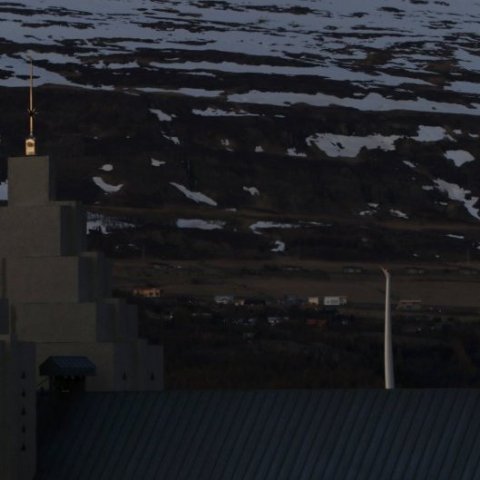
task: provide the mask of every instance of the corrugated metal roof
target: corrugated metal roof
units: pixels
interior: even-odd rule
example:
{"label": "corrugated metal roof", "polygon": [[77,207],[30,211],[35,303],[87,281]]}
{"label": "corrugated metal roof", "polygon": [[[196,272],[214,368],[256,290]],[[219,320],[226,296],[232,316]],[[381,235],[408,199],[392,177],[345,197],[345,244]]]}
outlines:
{"label": "corrugated metal roof", "polygon": [[51,376],[82,376],[95,375],[96,371],[96,365],[84,356],[50,356],[40,365],[39,369],[40,375]]}
{"label": "corrugated metal roof", "polygon": [[205,480],[228,479],[294,480],[313,479],[480,479],[480,390],[398,390],[234,391],[195,391],[120,393],[88,393],[72,404],[67,415],[48,432],[40,432],[38,480],[179,479]]}

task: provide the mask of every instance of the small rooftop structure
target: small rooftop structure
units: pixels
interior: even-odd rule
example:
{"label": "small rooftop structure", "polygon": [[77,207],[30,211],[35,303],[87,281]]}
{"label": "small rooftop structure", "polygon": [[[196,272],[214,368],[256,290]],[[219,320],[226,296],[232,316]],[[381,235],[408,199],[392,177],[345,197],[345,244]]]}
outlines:
{"label": "small rooftop structure", "polygon": [[233,304],[234,302],[234,296],[232,295],[215,295],[214,298],[214,302],[218,304],[224,304],[222,305]]}
{"label": "small rooftop structure", "polygon": [[84,356],[50,356],[39,366],[40,375],[52,377],[53,376],[88,376],[96,374],[96,365]]}
{"label": "small rooftop structure", "polygon": [[347,297],[345,296],[325,296],[323,299],[323,305],[326,306],[339,306],[346,305],[347,303]]}

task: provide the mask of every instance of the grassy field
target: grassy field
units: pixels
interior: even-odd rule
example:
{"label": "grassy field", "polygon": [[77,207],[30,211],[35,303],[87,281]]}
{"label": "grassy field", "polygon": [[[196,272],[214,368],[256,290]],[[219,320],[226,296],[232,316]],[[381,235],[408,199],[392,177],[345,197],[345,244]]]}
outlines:
{"label": "grassy field", "polygon": [[[161,288],[165,295],[189,295],[203,298],[231,294],[236,296],[280,299],[286,295],[305,296],[347,296],[349,304],[382,304],[384,300],[384,278],[378,264],[368,263],[346,263],[282,258],[271,261],[220,260],[202,261],[160,261],[148,258],[140,259],[116,260],[114,270],[116,288],[127,291],[137,286],[155,286]],[[480,308],[480,263],[460,264],[396,264],[385,265],[392,273],[392,304],[402,299],[420,299],[424,305],[435,307],[470,308],[475,311]],[[344,268],[351,266],[360,268],[362,273],[345,273]]]}
{"label": "grassy field", "polygon": [[[126,293],[136,286],[155,286],[161,289],[162,295],[155,303],[136,299],[140,308],[140,330],[142,335],[165,346],[166,381],[169,388],[266,388],[382,387],[383,383],[383,332],[384,278],[377,264],[316,261],[284,257],[269,261],[240,260],[166,261],[147,257],[143,258],[116,260],[114,266],[114,287]],[[398,386],[407,387],[480,386],[480,355],[479,298],[480,276],[475,273],[480,264],[418,264],[397,263],[386,265],[392,273],[392,295],[395,365]],[[321,309],[288,306],[282,301],[286,295],[299,297],[337,295],[347,296],[348,304],[330,315]],[[212,297],[226,294],[271,301],[265,306],[252,305],[242,307],[216,305]],[[419,311],[405,312],[394,308],[400,299],[418,299],[423,302]],[[269,314],[287,319],[275,326],[268,325]],[[345,267],[361,268],[361,273],[344,273]],[[324,319],[316,326],[309,326],[308,318]],[[409,273],[412,267],[417,269],[415,274]],[[256,323],[245,322],[255,317]]]}

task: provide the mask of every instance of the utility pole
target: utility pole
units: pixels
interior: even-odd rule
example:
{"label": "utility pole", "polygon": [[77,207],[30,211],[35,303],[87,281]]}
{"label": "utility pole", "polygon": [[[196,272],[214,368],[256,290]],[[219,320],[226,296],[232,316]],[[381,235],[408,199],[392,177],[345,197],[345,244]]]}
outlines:
{"label": "utility pole", "polygon": [[394,379],[393,356],[392,336],[391,319],[390,292],[390,274],[388,270],[382,267],[380,267],[385,277],[385,313],[384,336],[384,365],[385,385],[385,389],[389,390],[394,388]]}

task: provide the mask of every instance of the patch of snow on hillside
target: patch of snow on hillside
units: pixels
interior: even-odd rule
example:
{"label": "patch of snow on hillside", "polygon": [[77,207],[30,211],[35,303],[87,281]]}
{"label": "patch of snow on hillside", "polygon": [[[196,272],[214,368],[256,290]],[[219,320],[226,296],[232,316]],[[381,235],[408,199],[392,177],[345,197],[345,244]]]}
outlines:
{"label": "patch of snow on hillside", "polygon": [[257,153],[261,153],[265,151],[264,150],[262,146],[256,146],[254,150],[256,154]]}
{"label": "patch of snow on hillside", "polygon": [[176,224],[177,227],[183,229],[191,229],[210,230],[221,229],[225,226],[225,222],[221,221],[212,220],[192,219],[177,219]]}
{"label": "patch of snow on hillside", "polygon": [[8,199],[8,180],[5,181],[0,183],[0,200],[3,201],[7,201]]}
{"label": "patch of snow on hillside", "polygon": [[390,209],[390,214],[398,218],[407,219],[409,218],[408,215],[401,211],[396,209]]}
{"label": "patch of snow on hillside", "polygon": [[458,201],[464,204],[464,206],[470,215],[480,220],[478,209],[473,206],[478,202],[478,197],[471,196],[471,192],[463,188],[456,184],[450,183],[440,179],[435,179],[434,182],[438,190],[447,194],[450,200]]}
{"label": "patch of snow on hillside", "polygon": [[271,252],[278,253],[280,252],[284,252],[286,248],[286,244],[283,241],[277,240],[276,239],[274,247],[271,250]]}
{"label": "patch of snow on hillside", "polygon": [[232,146],[231,148],[230,140],[228,139],[221,139],[221,145],[226,148],[225,149],[229,151],[233,151]]}
{"label": "patch of snow on hillside", "polygon": [[233,117],[256,116],[260,116],[257,114],[251,113],[244,110],[234,111],[236,110],[230,110],[228,111],[216,108],[208,107],[206,110],[194,109],[193,108],[192,113],[196,115],[210,117],[224,116]]}
{"label": "patch of snow on hillside", "polygon": [[100,170],[108,172],[113,171],[113,165],[109,164],[105,164],[98,168],[100,169]]}
{"label": "patch of snow on hillside", "polygon": [[364,210],[357,213],[361,216],[370,216],[375,214],[377,212],[374,210]]}
{"label": "patch of snow on hillside", "polygon": [[299,228],[300,225],[288,223],[282,223],[267,221],[259,221],[249,226],[253,233],[258,234],[263,233],[259,230],[268,229],[290,229]]}
{"label": "patch of snow on hillside", "polygon": [[307,93],[251,90],[245,93],[237,93],[228,95],[227,99],[231,102],[267,105],[284,106],[289,106],[302,103],[313,106],[320,107],[327,107],[333,105],[354,108],[360,111],[386,111],[399,110],[456,114],[472,115],[476,116],[480,115],[480,103],[471,103],[469,106],[458,103],[437,102],[420,97],[410,100],[397,100],[383,96],[376,92],[371,92],[362,98],[342,97],[320,93]]}
{"label": "patch of snow on hillside", "polygon": [[172,121],[173,118],[174,117],[158,109],[150,109],[150,112],[156,115],[159,121],[165,122],[169,122]]}
{"label": "patch of snow on hillside", "polygon": [[112,62],[106,62],[103,60],[101,60],[95,64],[91,65],[95,68],[98,69],[102,69],[115,70],[141,68],[141,67],[138,62],[139,61],[134,61],[122,63]]}
{"label": "patch of snow on hillside", "polygon": [[409,167],[413,169],[417,168],[416,167],[416,165],[409,161],[405,160],[402,162]]}
{"label": "patch of snow on hillside", "polygon": [[243,191],[249,192],[248,193],[252,196],[257,196],[260,194],[259,190],[255,187],[251,187],[243,186]]}
{"label": "patch of snow on hillside", "polygon": [[419,125],[417,134],[415,137],[411,137],[412,139],[421,142],[435,142],[440,141],[446,138],[451,140],[453,139],[449,136],[444,128],[439,126],[429,126]]}
{"label": "patch of snow on hillside", "polygon": [[451,234],[447,234],[444,236],[455,239],[464,240],[465,237],[463,235]]}
{"label": "patch of snow on hillside", "polygon": [[474,158],[470,153],[470,152],[462,150],[450,150],[446,152],[445,153],[445,157],[450,160],[454,162],[455,166],[459,167],[466,163],[470,162],[474,160]]}
{"label": "patch of snow on hillside", "polygon": [[184,194],[188,198],[198,203],[204,203],[211,206],[217,206],[217,202],[202,193],[198,192],[193,192],[189,190],[184,186],[180,184],[173,182],[169,183],[176,188]]}
{"label": "patch of snow on hillside", "polygon": [[446,86],[445,85],[445,90],[447,90],[454,91],[459,93],[474,94],[478,94],[478,83],[474,82],[464,81],[455,81],[450,83],[450,85]]}
{"label": "patch of snow on hillside", "polygon": [[371,208],[370,209],[364,210],[359,212],[358,214],[361,216],[371,216],[376,214],[378,209],[379,205],[378,203],[369,202],[367,205]]}
{"label": "patch of snow on hillside", "polygon": [[[167,64],[154,62],[150,63],[151,67],[174,69],[179,70],[212,71],[243,74],[241,73],[272,75],[272,74],[288,76],[306,75],[327,77],[339,81],[349,81],[362,82],[393,86],[397,86],[407,82],[411,84],[417,84],[424,85],[428,83],[424,80],[416,78],[389,75],[383,72],[381,76],[364,72],[351,70],[335,65],[331,65],[326,69],[324,65],[296,66],[287,66],[263,64],[251,64],[231,62],[219,62],[197,61],[195,62],[169,63]],[[366,58],[363,54],[361,58]],[[337,58],[340,58],[337,52]]]}
{"label": "patch of snow on hillside", "polygon": [[169,136],[163,133],[164,138],[165,138],[172,142],[176,145],[180,145],[180,141],[178,137],[174,136]]}
{"label": "patch of snow on hillside", "polygon": [[287,154],[288,156],[303,157],[307,157],[306,153],[297,151],[295,148],[288,148],[287,150]]}
{"label": "patch of snow on hillside", "polygon": [[330,227],[333,225],[316,221],[303,221],[301,222],[303,225],[307,225],[317,227]]}
{"label": "patch of snow on hillside", "polygon": [[348,157],[352,158],[356,157],[362,148],[373,149],[379,148],[385,151],[395,150],[395,141],[402,137],[397,135],[385,136],[377,134],[364,137],[356,136],[339,135],[328,133],[323,133],[310,136],[306,139],[307,145],[313,145],[326,153],[329,157]]}
{"label": "patch of snow on hillside", "polygon": [[[159,94],[174,95],[181,95],[193,97],[198,98],[217,98],[224,93],[222,90],[209,90],[198,88],[183,87],[175,89],[167,89],[156,87],[134,87],[134,92],[139,92]],[[0,83],[1,86],[1,80]]]}
{"label": "patch of snow on hillside", "polygon": [[100,188],[106,193],[114,193],[119,191],[123,186],[123,184],[116,185],[112,185],[105,182],[101,177],[97,176],[93,177],[92,176],[92,181]]}
{"label": "patch of snow on hillside", "polygon": [[116,218],[107,216],[99,213],[87,212],[87,216],[86,229],[87,234],[92,231],[100,231],[102,234],[107,235],[113,231],[131,228],[135,228],[134,224],[123,221]]}
{"label": "patch of snow on hillside", "polygon": [[[19,56],[15,57],[9,56],[5,54],[0,54],[0,70],[3,74],[8,73],[9,75],[5,75],[0,78],[0,85],[4,87],[24,87],[29,74],[29,62]],[[66,79],[62,76],[56,73],[43,68],[36,64],[35,67],[35,86],[39,86],[48,83],[65,86],[78,86],[78,85]],[[15,28],[13,24],[11,28]],[[2,24],[2,29],[4,25]],[[2,36],[4,32],[2,31]]]}
{"label": "patch of snow on hillside", "polygon": [[165,163],[167,162],[158,160],[156,159],[152,158],[150,159],[151,163],[151,166],[158,167],[162,165],[167,164]]}
{"label": "patch of snow on hillside", "polygon": [[[159,63],[145,61],[144,70],[181,69],[191,74],[221,72],[290,75],[312,75],[374,88],[378,85],[401,85],[406,89],[413,83],[426,84],[427,75],[417,79],[414,74],[428,71],[432,62],[447,61],[468,72],[480,72],[480,59],[471,40],[478,31],[479,3],[471,1],[399,1],[392,3],[396,8],[385,8],[385,0],[371,0],[361,3],[344,0],[324,2],[316,0],[284,0],[278,3],[242,0],[227,2],[194,2],[186,0],[142,1],[96,0],[81,2],[70,0],[19,0],[2,3],[1,33],[6,45],[25,44],[27,40],[42,47],[41,57],[51,64],[87,63],[90,67],[99,62],[107,66],[107,61],[91,61],[94,55],[105,58],[112,54],[122,55],[157,49],[166,52],[206,50],[228,53],[218,61],[195,59],[195,55],[188,55],[188,62],[178,58],[166,57]],[[251,62],[246,59],[249,55],[261,58],[290,59],[302,56],[309,60],[287,65],[283,62]],[[367,62],[368,72],[362,72],[360,68],[369,53],[387,51],[388,61]],[[477,84],[473,82],[452,82],[447,88],[478,94]],[[24,85],[23,73],[13,67],[10,78],[0,77],[0,85],[13,79]],[[38,69],[38,84],[48,82],[48,70]],[[63,62],[54,51],[57,46],[68,47],[72,45],[76,48],[62,48],[66,53]],[[110,68],[137,66],[138,60],[121,64],[109,63]],[[233,61],[237,52],[243,56],[241,61]],[[1,59],[2,69],[11,65]],[[151,86],[159,81],[156,76],[151,79]],[[14,47],[11,59],[18,54]],[[292,11],[301,6],[302,12]]]}

